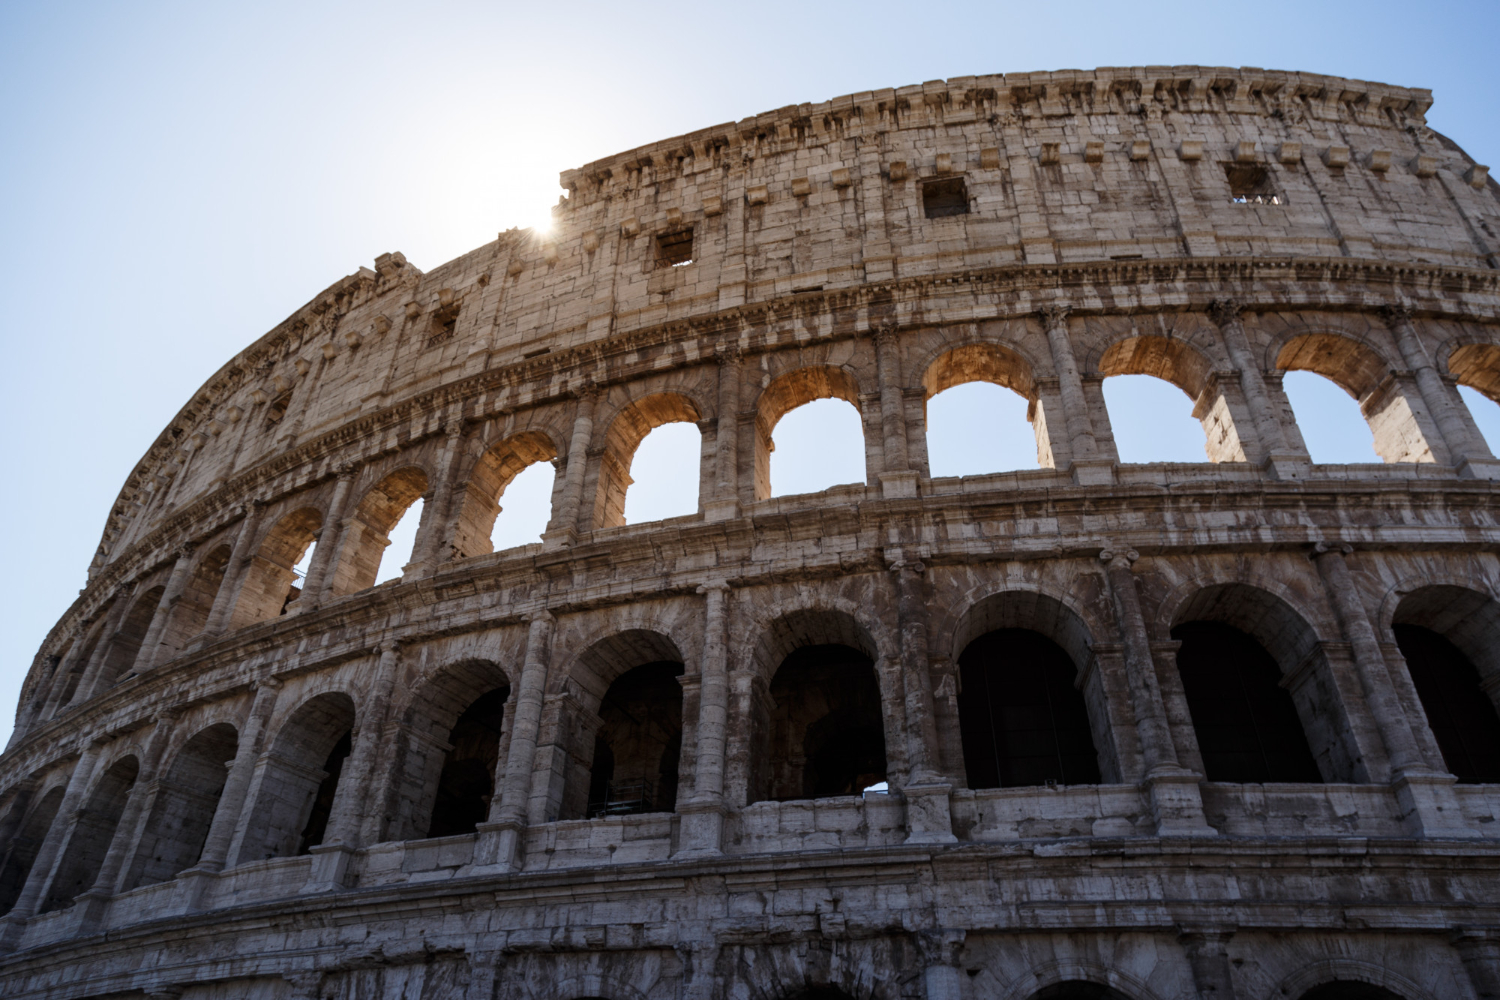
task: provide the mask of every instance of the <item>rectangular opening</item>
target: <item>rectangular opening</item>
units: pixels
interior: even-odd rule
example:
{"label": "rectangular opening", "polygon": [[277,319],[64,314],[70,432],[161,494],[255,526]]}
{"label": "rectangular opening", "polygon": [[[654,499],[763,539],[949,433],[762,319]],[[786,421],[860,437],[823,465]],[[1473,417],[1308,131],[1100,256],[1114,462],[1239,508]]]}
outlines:
{"label": "rectangular opening", "polygon": [[441,308],[433,315],[428,339],[427,346],[434,346],[451,340],[456,332],[456,326],[459,310],[457,305]]}
{"label": "rectangular opening", "polygon": [[1270,171],[1265,165],[1254,163],[1226,163],[1224,166],[1231,193],[1231,202],[1237,204],[1282,204],[1281,198],[1275,191],[1271,183]]}
{"label": "rectangular opening", "polygon": [[693,229],[688,228],[657,234],[655,238],[657,267],[671,267],[687,265],[693,263]]}
{"label": "rectangular opening", "polygon": [[961,176],[930,181],[923,184],[922,191],[924,212],[927,218],[936,218],[966,214],[970,211],[965,182]]}

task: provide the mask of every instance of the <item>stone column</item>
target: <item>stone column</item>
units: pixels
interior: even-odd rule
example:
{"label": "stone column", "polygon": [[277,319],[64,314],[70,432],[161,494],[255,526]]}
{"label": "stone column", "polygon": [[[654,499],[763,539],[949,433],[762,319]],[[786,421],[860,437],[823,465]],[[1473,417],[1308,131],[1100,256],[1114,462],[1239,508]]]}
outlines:
{"label": "stone column", "polygon": [[138,661],[141,665],[138,673],[157,665],[165,654],[158,646],[169,622],[172,612],[186,587],[191,567],[193,553],[196,547],[195,543],[185,542],[177,549],[177,557],[162,596],[154,613],[138,655]]}
{"label": "stone column", "polygon": [[151,735],[144,750],[135,782],[129,790],[125,804],[94,884],[76,899],[76,905],[81,907],[79,925],[80,933],[91,933],[101,923],[108,901],[121,889],[118,885],[123,869],[140,842],[147,805],[154,799],[155,785],[161,760],[180,712],[174,708],[157,715]]}
{"label": "stone column", "polygon": [[550,664],[550,639],[555,619],[545,608],[530,614],[525,658],[515,703],[515,712],[505,770],[492,801],[489,821],[478,826],[479,838],[475,851],[475,866],[494,866],[507,872],[519,866],[520,838],[525,826],[546,680]]}
{"label": "stone column", "polygon": [[911,770],[907,785],[902,789],[907,807],[908,843],[947,843],[957,841],[952,829],[950,794],[953,787],[936,769],[937,740],[928,652],[927,610],[921,577],[925,569],[921,562],[900,553],[894,553],[889,569],[895,574],[902,674],[905,693],[905,716],[907,752]]}
{"label": "stone column", "polygon": [[42,842],[21,892],[12,908],[0,921],[0,953],[12,951],[20,941],[27,922],[34,914],[50,884],[61,853],[77,819],[87,787],[104,741],[96,741],[85,746],[73,771],[54,819]]}
{"label": "stone column", "polygon": [[1099,451],[1091,423],[1088,404],[1068,333],[1068,307],[1063,305],[1042,307],[1039,312],[1049,343],[1062,404],[1063,420],[1076,477],[1081,484],[1107,484],[1113,481],[1113,470],[1100,461]]}
{"label": "stone column", "polygon": [[1482,1000],[1500,1000],[1500,928],[1486,927],[1462,927],[1455,929],[1450,939],[1458,952],[1477,996]]}
{"label": "stone column", "polygon": [[594,410],[598,392],[589,386],[579,392],[573,432],[569,446],[561,496],[551,524],[543,540],[553,547],[569,547],[576,539],[585,476],[587,471],[588,451],[592,436]]}
{"label": "stone column", "polygon": [[1233,929],[1217,927],[1179,927],[1178,936],[1189,962],[1198,996],[1204,1000],[1234,1000],[1235,996],[1227,945],[1234,933]]}
{"label": "stone column", "polygon": [[83,673],[70,704],[82,704],[92,697],[100,675],[128,609],[136,586],[133,581],[124,585],[117,590],[113,607]]}
{"label": "stone column", "polygon": [[1413,373],[1419,393],[1429,413],[1437,424],[1453,465],[1457,466],[1461,475],[1474,478],[1500,478],[1500,465],[1484,440],[1465,418],[1465,405],[1461,397],[1443,381],[1424,343],[1411,322],[1411,309],[1403,303],[1386,306],[1381,313],[1394,338],[1406,365]]}
{"label": "stone column", "polygon": [[330,571],[338,551],[343,531],[343,513],[356,472],[353,466],[345,464],[338,468],[334,490],[308,571],[304,581],[303,591],[295,605],[302,611],[311,611],[329,597],[328,586],[334,575]]}
{"label": "stone column", "polygon": [[1127,676],[1145,770],[1145,781],[1158,835],[1215,835],[1204,819],[1199,784],[1202,777],[1180,766],[1172,739],[1131,564],[1139,557],[1134,551],[1115,553],[1107,550],[1100,553],[1120,630]]}
{"label": "stone column", "polygon": [[884,326],[874,332],[878,373],[883,464],[880,478],[883,496],[916,496],[918,475],[909,466],[903,395],[901,391],[901,368],[899,336],[893,327]]}
{"label": "stone column", "polygon": [[963,980],[959,966],[959,957],[966,940],[966,930],[944,928],[920,933],[916,938],[923,965],[923,993],[926,1000],[963,1000]]}
{"label": "stone column", "polygon": [[223,633],[228,625],[246,575],[245,571],[253,555],[251,548],[265,505],[262,501],[252,500],[244,505],[244,517],[220,586],[203,631],[204,638],[211,638]]}
{"label": "stone column", "polygon": [[433,574],[444,560],[444,550],[450,538],[451,520],[448,509],[452,502],[453,486],[462,452],[462,444],[465,427],[462,418],[455,417],[448,422],[444,448],[438,463],[439,473],[423,511],[425,524],[416,542],[414,558],[402,575],[410,574],[415,578]]}
{"label": "stone column", "polygon": [[1421,757],[1410,722],[1397,696],[1396,688],[1345,558],[1353,546],[1317,543],[1312,554],[1344,639],[1349,643],[1363,692],[1390,760],[1392,777],[1407,827],[1418,836],[1471,837],[1478,835],[1465,822],[1452,786],[1457,780]]}
{"label": "stone column", "polygon": [[738,349],[721,345],[715,350],[718,364],[718,398],[715,440],[715,486],[712,498],[704,505],[705,515],[708,520],[736,519],[740,513],[738,483],[739,394],[743,362]]}
{"label": "stone column", "polygon": [[721,853],[723,819],[726,811],[723,792],[728,701],[728,617],[727,600],[732,588],[723,580],[715,580],[699,587],[696,592],[705,595],[705,620],[704,645],[700,672],[700,695],[695,747],[694,791],[691,800],[680,805],[678,811],[682,816],[678,856],[717,855]]}
{"label": "stone column", "polygon": [[[1297,478],[1298,471],[1310,463],[1308,457],[1291,451],[1265,384],[1262,367],[1251,350],[1240,316],[1242,307],[1238,302],[1228,298],[1212,300],[1209,307],[1210,316],[1217,327],[1231,363],[1238,372],[1240,385],[1255,428],[1254,449],[1247,449],[1249,461],[1264,465],[1279,478]],[[1245,435],[1240,434],[1241,442],[1245,443]]]}

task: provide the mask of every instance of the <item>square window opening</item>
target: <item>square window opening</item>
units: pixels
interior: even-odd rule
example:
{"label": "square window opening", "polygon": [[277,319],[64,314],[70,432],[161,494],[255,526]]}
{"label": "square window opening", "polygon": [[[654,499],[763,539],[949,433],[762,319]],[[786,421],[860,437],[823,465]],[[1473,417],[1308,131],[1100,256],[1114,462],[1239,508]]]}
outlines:
{"label": "square window opening", "polygon": [[682,266],[693,263],[693,230],[688,228],[659,234],[655,237],[656,251],[656,266],[660,268]]}
{"label": "square window opening", "polygon": [[1224,166],[1231,193],[1231,204],[1265,204],[1278,205],[1283,203],[1282,199],[1276,192],[1271,182],[1270,172],[1266,166],[1259,164],[1228,163]]}
{"label": "square window opening", "polygon": [[459,311],[457,306],[450,306],[439,310],[433,315],[428,340],[428,346],[433,346],[451,340],[456,332],[457,319]]}
{"label": "square window opening", "polygon": [[923,184],[922,191],[924,212],[927,219],[968,214],[970,209],[965,182],[961,176],[930,181]]}

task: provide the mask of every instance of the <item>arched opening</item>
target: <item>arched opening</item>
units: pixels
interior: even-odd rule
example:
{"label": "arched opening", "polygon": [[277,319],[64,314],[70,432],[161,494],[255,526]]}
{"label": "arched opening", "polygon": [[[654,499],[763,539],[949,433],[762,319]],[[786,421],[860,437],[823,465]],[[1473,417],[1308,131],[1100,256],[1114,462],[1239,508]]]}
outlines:
{"label": "arched opening", "polygon": [[281,517],[267,535],[251,560],[230,621],[230,628],[234,629],[279,616],[300,596],[301,590],[297,567],[309,552],[322,525],[322,512],[308,506]]}
{"label": "arched opening", "polygon": [[[859,387],[853,376],[842,368],[813,367],[790,371],[771,382],[759,397],[755,427],[754,499],[818,492],[840,484],[866,483],[865,440],[859,408]],[[780,451],[772,435],[779,430],[781,437]]]}
{"label": "arched opening", "polygon": [[590,775],[589,816],[675,811],[682,735],[680,676],[685,672],[682,663],[663,661],[635,667],[613,680],[599,707],[599,723]]}
{"label": "arched opening", "polygon": [[460,494],[459,514],[449,555],[452,559],[464,559],[539,541],[549,521],[556,471],[552,463],[559,452],[550,437],[539,431],[522,431],[491,446],[480,456]]}
{"label": "arched opening", "polygon": [[875,666],[875,647],[867,632],[845,613],[802,610],[778,619],[761,639],[754,656],[761,676],[771,675],[765,696],[752,705],[752,732],[758,734],[752,753],[749,787],[750,801],[803,799],[856,795],[889,780],[881,692]]}
{"label": "arched opening", "polygon": [[155,586],[137,597],[121,622],[102,667],[95,689],[98,693],[106,690],[122,679],[134,674],[134,667],[141,651],[141,646],[164,592],[164,586]]}
{"label": "arched opening", "polygon": [[625,499],[624,518],[626,524],[644,523],[693,514],[699,509],[700,470],[703,457],[703,436],[694,423],[674,422],[657,427],[647,434],[636,449],[630,469],[633,481]]}
{"label": "arched opening", "polygon": [[1322,779],[1291,696],[1280,684],[1282,673],[1276,662],[1255,639],[1230,625],[1209,621],[1188,621],[1173,628],[1172,638],[1181,643],[1176,659],[1207,779],[1211,781],[1245,783],[1286,782],[1318,782]]}
{"label": "arched opening", "polygon": [[269,750],[258,764],[255,801],[237,857],[237,863],[302,854],[321,843],[329,820],[342,766],[350,751],[355,712],[352,700],[343,693],[328,693],[313,698],[299,707],[279,730]]}
{"label": "arched opening", "polygon": [[926,398],[926,431],[929,470],[932,477],[973,475],[1054,466],[1052,451],[1030,364],[1014,352],[995,344],[969,344],[944,353],[930,365],[923,379]]}
{"label": "arched opening", "polygon": [[405,725],[398,761],[397,820],[388,836],[401,840],[471,833],[488,818],[497,776],[503,772],[503,761],[509,734],[508,701],[512,689],[506,673],[493,661],[475,659],[449,664],[435,673],[415,692],[404,717]]}
{"label": "arched opening", "polygon": [[682,691],[678,679],[685,671],[682,654],[667,636],[646,629],[623,630],[593,644],[581,655],[567,682],[576,692],[576,715],[563,736],[567,770],[559,818],[566,819],[674,810],[677,800],[682,732]]}
{"label": "arched opening", "polygon": [[958,705],[966,772],[970,788],[1080,784],[1095,784],[1101,782],[1100,766],[1084,697],[1076,685],[1079,670],[1067,653],[1044,635],[1025,628],[1005,628],[986,633],[968,644],[958,659],[961,680]]}
{"label": "arched opening", "polygon": [[1492,691],[1500,690],[1495,684],[1487,690],[1481,678],[1494,678],[1500,671],[1500,603],[1479,592],[1453,586],[1433,586],[1420,589],[1404,597],[1393,615],[1393,631],[1447,769],[1463,783],[1500,783],[1500,718]]}
{"label": "arched opening", "polygon": [[219,723],[202,730],[190,738],[180,749],[160,782],[135,859],[127,873],[124,885],[126,889],[168,881],[195,864],[199,859],[237,748],[238,734],[232,725]]}
{"label": "arched opening", "polygon": [[1232,402],[1213,378],[1209,360],[1181,339],[1158,336],[1141,336],[1124,339],[1108,347],[1097,364],[1105,379],[1102,388],[1119,459],[1127,463],[1176,462],[1238,462],[1247,460]]}
{"label": "arched opening", "polygon": [[[644,507],[630,500],[631,507],[639,511],[641,518],[692,513],[697,510],[702,464],[702,439],[696,425],[701,417],[697,405],[686,396],[672,391],[650,395],[626,405],[612,420],[605,435],[593,519],[595,527],[612,527],[627,524],[627,500],[637,471],[644,475]],[[654,443],[649,454],[637,456],[649,434]],[[640,456],[648,463],[637,470],[635,463]],[[685,422],[692,428],[664,427]]]}
{"label": "arched opening", "polygon": [[1336,980],[1321,984],[1303,994],[1300,1000],[1405,1000],[1402,996],[1385,988],[1366,982],[1354,980]]}
{"label": "arched opening", "polygon": [[1476,425],[1492,452],[1500,455],[1500,346],[1471,344],[1459,347],[1449,355],[1448,369],[1459,382],[1458,390]]}
{"label": "arched opening", "polygon": [[127,756],[113,763],[96,783],[84,809],[80,810],[46,898],[38,911],[44,913],[69,907],[78,895],[90,889],[97,878],[139,771],[139,764],[135,756]]}
{"label": "arched opening", "polygon": [[[1431,448],[1399,380],[1389,376],[1392,366],[1372,349],[1348,337],[1334,334],[1305,334],[1289,340],[1277,354],[1276,368],[1289,373],[1282,382],[1314,462],[1364,455],[1360,443],[1368,439],[1376,455],[1385,463],[1434,461]],[[1357,432],[1347,410],[1327,388],[1314,380],[1295,376],[1296,372],[1310,372],[1334,383],[1356,401],[1369,438]]]}
{"label": "arched opening", "polygon": [[408,467],[391,473],[365,494],[343,530],[332,592],[337,595],[354,593],[399,576],[410,557],[422,511],[422,497],[428,489],[428,479],[423,469]]}
{"label": "arched opening", "polygon": [[52,788],[31,811],[22,824],[19,833],[11,840],[4,864],[0,869],[0,914],[7,912],[14,906],[29,876],[37,855],[47,834],[55,820],[65,792],[64,787]]}
{"label": "arched opening", "polygon": [[1282,379],[1283,388],[1297,421],[1298,427],[1312,461],[1321,464],[1366,464],[1380,462],[1380,456],[1375,452],[1373,436],[1356,400],[1345,390],[1328,378],[1308,371],[1290,371]]}
{"label": "arched opening", "polygon": [[1052,984],[1033,994],[1029,1000],[1130,1000],[1125,995],[1105,985],[1083,980],[1072,980]]}
{"label": "arched opening", "polygon": [[169,658],[184,647],[204,629],[232,553],[229,544],[222,544],[204,553],[191,572],[187,584],[172,610],[160,644],[165,647],[163,659]]}
{"label": "arched opening", "polygon": [[83,645],[79,656],[73,659],[65,676],[58,678],[54,685],[61,685],[60,695],[56,702],[56,713],[60,714],[63,708],[69,705],[77,694],[79,684],[100,642],[107,642],[108,638],[104,633],[107,622],[113,608],[113,601],[101,608],[99,620],[92,626],[83,639]]}

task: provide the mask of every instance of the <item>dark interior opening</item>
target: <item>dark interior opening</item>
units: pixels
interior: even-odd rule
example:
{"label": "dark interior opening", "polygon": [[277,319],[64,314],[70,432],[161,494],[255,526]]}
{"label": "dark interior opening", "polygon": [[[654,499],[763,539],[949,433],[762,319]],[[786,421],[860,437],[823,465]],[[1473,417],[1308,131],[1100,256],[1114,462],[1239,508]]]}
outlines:
{"label": "dark interior opening", "polygon": [[334,746],[323,766],[326,776],[319,785],[310,814],[299,839],[298,855],[309,854],[311,848],[323,842],[343,764],[352,750],[352,732],[346,731]]}
{"label": "dark interior opening", "polygon": [[1125,1000],[1122,994],[1102,984],[1085,981],[1066,981],[1051,985],[1033,994],[1031,1000]]}
{"label": "dark interior opening", "polygon": [[957,704],[969,788],[1100,783],[1101,777],[1092,731],[1083,696],[1074,686],[1078,671],[1068,654],[1044,635],[1027,629],[1009,628],[992,631],[970,643],[959,658],[961,686]]}
{"label": "dark interior opening", "polygon": [[600,724],[590,773],[588,817],[674,811],[676,803],[682,728],[681,710],[682,692],[677,678],[685,672],[681,663],[662,661],[643,665],[625,672],[610,685],[599,707]]}
{"label": "dark interior opening", "polygon": [[494,791],[504,713],[510,689],[504,686],[479,697],[462,713],[451,729],[448,742],[454,747],[445,755],[427,836],[442,837],[475,832],[478,824],[486,821]]}
{"label": "dark interior opening", "polygon": [[280,396],[270,403],[266,415],[266,423],[268,427],[280,421],[284,416],[289,406],[292,394],[288,392]]}
{"label": "dark interior opening", "polygon": [[924,211],[927,218],[934,218],[967,214],[971,211],[965,183],[962,177],[955,177],[928,181],[922,185],[922,194]]}
{"label": "dark interior opening", "polygon": [[1359,981],[1334,981],[1321,984],[1303,994],[1301,1000],[1404,1000],[1401,996],[1389,990],[1372,984]]}
{"label": "dark interior opening", "polygon": [[657,234],[655,242],[656,246],[656,262],[658,267],[667,267],[688,264],[693,261],[693,229],[688,228]]}
{"label": "dark interior opening", "polygon": [[1231,193],[1231,202],[1241,204],[1280,204],[1281,200],[1271,183],[1270,172],[1266,166],[1259,164],[1228,163],[1224,166]]}
{"label": "dark interior opening", "polygon": [[859,650],[844,645],[814,645],[796,650],[784,660],[768,689],[773,703],[767,798],[781,800],[857,795],[870,786],[887,780],[887,766],[879,687],[871,659]]}
{"label": "dark interior opening", "polygon": [[1399,623],[1392,627],[1447,769],[1463,783],[1500,783],[1500,721],[1493,702],[1480,685],[1478,670],[1456,646],[1441,634],[1420,626]]}
{"label": "dark interior opening", "polygon": [[1268,782],[1321,782],[1321,777],[1291,696],[1280,684],[1282,673],[1277,663],[1255,639],[1235,628],[1216,622],[1189,622],[1172,629],[1172,637],[1182,643],[1176,659],[1208,781],[1251,783]]}
{"label": "dark interior opening", "polygon": [[433,315],[428,344],[433,345],[445,342],[455,336],[459,309],[456,304],[438,309]]}

